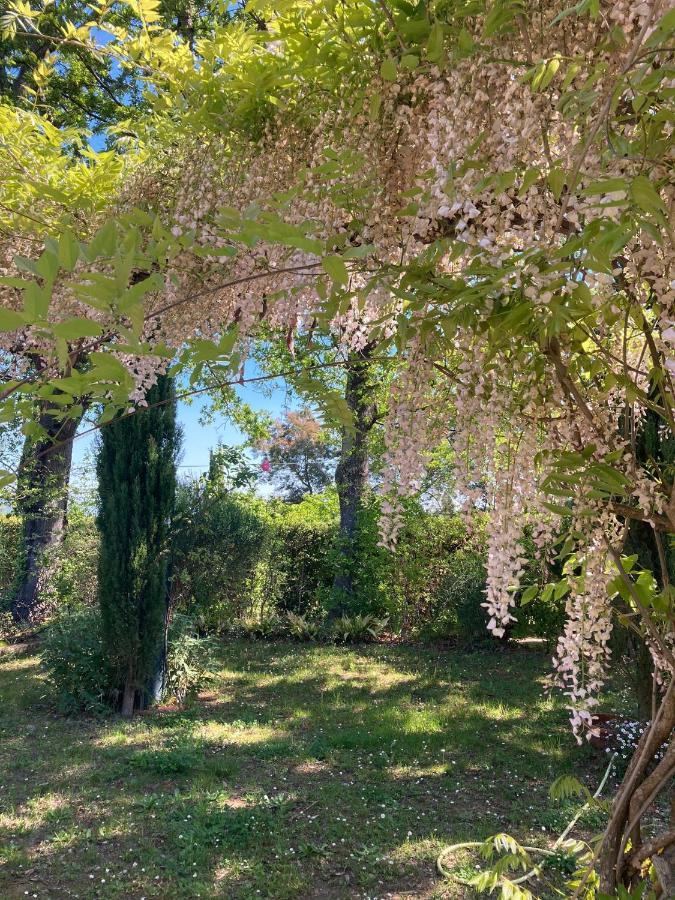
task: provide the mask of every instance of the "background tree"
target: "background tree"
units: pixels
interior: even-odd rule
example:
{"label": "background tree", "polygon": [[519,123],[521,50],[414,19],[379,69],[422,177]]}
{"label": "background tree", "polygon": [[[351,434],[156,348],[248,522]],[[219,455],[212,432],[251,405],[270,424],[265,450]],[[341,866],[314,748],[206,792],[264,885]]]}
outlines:
{"label": "background tree", "polygon": [[291,343],[278,335],[270,334],[252,349],[258,367],[267,375],[282,375],[298,397],[318,407],[321,423],[313,416],[312,431],[323,426],[321,440],[308,442],[298,427],[299,421],[276,423],[267,421],[265,416],[253,414],[248,406],[237,401],[232,386],[219,387],[212,370],[205,369],[205,383],[213,386],[212,401],[214,411],[221,411],[233,418],[250,437],[254,446],[266,454],[270,463],[271,481],[281,486],[287,498],[295,502],[334,481],[339,500],[339,524],[335,560],[333,616],[356,604],[354,575],[360,566],[358,547],[359,518],[365,507],[367,492],[379,475],[371,469],[382,457],[384,447],[375,427],[384,417],[394,361],[376,355],[377,341],[368,342],[357,350],[349,350],[344,341],[344,326],[327,335],[313,333],[301,334]]}
{"label": "background tree", "polygon": [[50,582],[56,552],[62,543],[67,523],[67,488],[71,467],[73,440],[82,416],[77,414],[70,418],[62,419],[46,407],[39,415],[39,424],[45,435],[37,440],[27,438],[24,444],[18,473],[16,507],[22,521],[22,543],[12,606],[14,621],[31,624],[43,620],[51,610],[53,599]]}
{"label": "background tree", "polygon": [[336,449],[328,434],[308,408],[288,412],[271,424],[268,437],[258,441],[255,447],[269,463],[269,479],[289,502],[298,502],[307,494],[311,495],[322,491],[331,483]]}
{"label": "background tree", "polygon": [[[143,94],[143,83],[134,72],[117,64],[114,58],[102,51],[107,39],[105,33],[110,28],[122,28],[131,36],[143,31],[143,23],[138,9],[131,4],[114,4],[99,12],[80,0],[67,0],[58,3],[39,0],[18,10],[2,0],[0,10],[0,100],[33,111],[38,111],[58,127],[77,127],[90,130],[114,145],[117,136],[109,130],[148,106]],[[244,16],[261,27],[263,20],[244,13],[243,3],[224,4],[213,0],[162,0],[156,10],[159,21],[193,48],[197,39],[212,36],[215,27]],[[83,39],[92,26],[97,38],[91,44]],[[85,31],[77,36],[70,27]]]}
{"label": "background tree", "polygon": [[370,343],[359,351],[349,353],[345,365],[345,402],[352,420],[342,424],[340,459],[335,472],[335,481],[339,499],[340,521],[338,544],[339,553],[334,581],[335,605],[334,614],[339,614],[347,602],[353,600],[355,569],[358,563],[357,534],[370,472],[369,437],[378,417],[376,369],[370,361],[376,344]]}
{"label": "background tree", "polygon": [[99,597],[104,637],[121,696],[121,712],[127,716],[161,698],[164,690],[165,644],[168,619],[168,597],[169,535],[174,508],[176,485],[176,462],[180,444],[180,433],[176,423],[175,385],[172,379],[162,375],[147,395],[148,407],[133,415],[123,417],[103,429],[97,465],[100,501],[98,521],[101,537],[99,564]]}

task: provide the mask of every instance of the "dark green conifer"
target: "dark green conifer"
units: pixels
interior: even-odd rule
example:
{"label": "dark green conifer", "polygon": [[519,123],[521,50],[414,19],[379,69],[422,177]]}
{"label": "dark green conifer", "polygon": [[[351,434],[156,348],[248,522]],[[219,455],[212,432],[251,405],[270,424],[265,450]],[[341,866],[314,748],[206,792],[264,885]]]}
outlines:
{"label": "dark green conifer", "polygon": [[99,598],[104,638],[116,677],[123,714],[127,715],[160,699],[164,690],[166,632],[168,604],[168,541],[175,498],[177,454],[180,446],[180,431],[176,422],[175,386],[172,378],[162,376],[147,395],[148,408],[113,422],[102,430],[97,466],[100,500],[98,523],[101,539],[99,563]]}

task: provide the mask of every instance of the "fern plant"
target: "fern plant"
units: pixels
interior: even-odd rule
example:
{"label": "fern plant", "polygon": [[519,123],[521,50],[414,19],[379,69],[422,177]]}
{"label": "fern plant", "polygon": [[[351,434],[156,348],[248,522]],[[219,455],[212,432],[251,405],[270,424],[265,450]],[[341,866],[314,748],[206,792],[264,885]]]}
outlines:
{"label": "fern plant", "polygon": [[286,616],[289,634],[294,638],[301,641],[312,641],[317,639],[319,635],[321,627],[321,623],[317,621],[310,621],[307,617],[294,613],[291,611],[287,611]]}
{"label": "fern plant", "polygon": [[332,630],[333,637],[336,641],[344,643],[375,640],[382,634],[388,623],[388,617],[380,619],[370,614],[358,614],[353,616],[343,615],[333,623]]}

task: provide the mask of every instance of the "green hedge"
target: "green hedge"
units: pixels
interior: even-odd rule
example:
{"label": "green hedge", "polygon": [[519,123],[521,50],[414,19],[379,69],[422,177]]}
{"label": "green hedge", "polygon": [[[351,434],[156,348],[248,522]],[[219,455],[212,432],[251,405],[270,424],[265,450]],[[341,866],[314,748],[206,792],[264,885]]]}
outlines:
{"label": "green hedge", "polygon": [[[331,587],[340,558],[337,545],[339,514],[335,490],[307,497],[297,505],[229,491],[205,492],[194,485],[180,487],[179,516],[173,531],[173,601],[177,608],[192,615],[207,631],[226,631],[245,623],[266,633],[276,634],[288,611],[319,622],[337,602]],[[431,514],[414,501],[405,502],[405,522],[395,554],[378,547],[378,502],[371,496],[363,510],[358,528],[354,570],[355,596],[343,611],[349,616],[368,615],[388,619],[388,630],[409,639],[454,639],[468,646],[488,641],[482,604],[485,587],[485,520],[478,516],[470,534],[459,516]],[[74,506],[69,518],[69,528],[54,580],[59,604],[96,604],[96,561],[98,542],[94,519]],[[518,622],[510,633],[514,637],[538,636],[554,642],[561,628],[564,604],[564,600],[544,604],[537,600],[516,612]],[[18,517],[0,515],[0,599],[8,609],[22,526]],[[524,580],[533,584],[539,576],[534,560]],[[525,554],[532,557],[534,548],[525,541]]]}
{"label": "green hedge", "polygon": [[0,609],[8,609],[11,597],[11,592],[16,572],[17,561],[20,547],[21,527],[21,521],[19,517],[7,515],[0,515]]}

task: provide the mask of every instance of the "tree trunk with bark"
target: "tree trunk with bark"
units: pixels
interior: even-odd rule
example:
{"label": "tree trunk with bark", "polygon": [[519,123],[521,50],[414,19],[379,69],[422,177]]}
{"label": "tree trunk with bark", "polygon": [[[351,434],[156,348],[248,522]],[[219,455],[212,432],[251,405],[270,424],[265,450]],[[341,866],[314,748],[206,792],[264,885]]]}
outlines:
{"label": "tree trunk with bark", "polygon": [[374,345],[368,345],[359,353],[352,353],[348,358],[346,369],[347,375],[345,398],[353,419],[351,427],[343,427],[340,457],[335,473],[335,481],[338,493],[340,514],[339,541],[340,558],[334,579],[333,588],[336,601],[332,616],[339,616],[344,612],[354,594],[354,573],[356,553],[356,535],[359,515],[368,481],[369,467],[368,438],[376,419],[376,406],[373,401],[374,386],[372,382],[371,361]]}
{"label": "tree trunk with bark", "polygon": [[[672,849],[675,838],[675,806],[671,806],[671,820],[669,829],[651,840],[647,846],[642,843],[641,822],[663,790],[671,789],[675,772],[675,689],[672,681],[663,698],[654,721],[640,741],[613,802],[609,822],[602,839],[598,860],[600,887],[605,894],[614,895],[619,884],[629,883],[636,878],[643,860],[663,851],[659,863],[662,873],[656,868],[662,886],[672,883]],[[655,763],[655,757],[665,742],[668,748],[660,762]]]}
{"label": "tree trunk with bark", "polygon": [[[614,799],[609,821],[599,848],[598,865],[601,891],[613,896],[620,885],[630,887],[639,876],[642,863],[651,858],[661,887],[661,897],[672,896],[673,868],[675,861],[675,802],[671,802],[670,827],[643,843],[642,825],[660,794],[672,788],[675,770],[675,682],[672,675],[665,691],[661,696],[655,693],[653,699],[656,708],[652,713],[652,664],[646,642],[642,639],[633,658],[633,666],[641,715],[651,719],[631,759],[628,769]],[[631,521],[624,552],[637,554],[639,566],[652,572],[660,589],[672,585],[675,574],[675,554],[663,537],[647,522]],[[648,411],[643,422],[631,424],[636,432],[636,453],[640,461],[656,460],[665,469],[675,461],[675,440],[661,431],[659,417],[652,411]],[[667,748],[659,760],[664,744]]]}
{"label": "tree trunk with bark", "polygon": [[17,508],[23,520],[23,531],[21,557],[12,606],[12,613],[17,623],[38,624],[50,613],[53,601],[49,594],[49,588],[55,554],[62,544],[67,523],[68,484],[70,476],[72,456],[72,443],[82,417],[63,421],[56,418],[44,409],[40,414],[39,423],[46,435],[39,440],[26,439],[20,465],[18,481]]}

